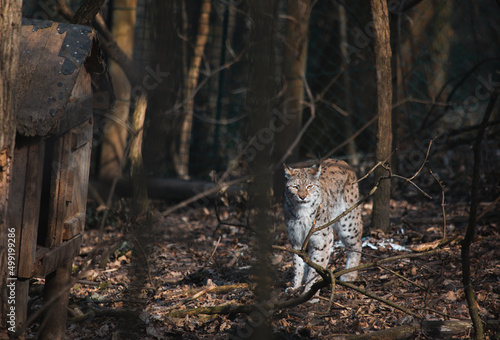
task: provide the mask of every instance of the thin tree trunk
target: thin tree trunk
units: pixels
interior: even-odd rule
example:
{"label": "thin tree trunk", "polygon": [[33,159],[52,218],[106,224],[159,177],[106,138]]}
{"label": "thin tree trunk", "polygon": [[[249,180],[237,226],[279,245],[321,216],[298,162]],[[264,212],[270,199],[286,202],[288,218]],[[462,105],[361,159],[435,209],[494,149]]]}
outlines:
{"label": "thin tree trunk", "polygon": [[[345,110],[348,114],[346,122],[347,136],[352,136],[354,133],[354,115],[352,105],[352,98],[351,76],[349,70],[350,61],[348,59],[348,48],[349,44],[348,33],[348,18],[343,4],[338,4],[339,27],[341,43],[340,45],[342,54],[343,71],[343,84],[345,95]],[[347,145],[348,156],[351,157],[350,165],[357,166],[359,165],[359,158],[356,151],[356,144],[353,138]]]}
{"label": "thin tree trunk", "polygon": [[[7,313],[11,313],[10,307],[16,307],[4,299],[7,295],[7,284],[16,281],[8,281],[8,277],[17,275],[14,268],[11,272],[8,254],[8,227],[7,215],[9,191],[15,140],[15,88],[19,54],[18,50],[21,22],[21,11],[22,1],[14,0],[0,0],[0,125],[0,295],[0,338],[8,338],[7,329],[12,326],[10,322],[11,318]],[[13,319],[13,328],[17,327],[15,314]]]}
{"label": "thin tree trunk", "polygon": [[132,119],[132,127],[133,135],[130,142],[129,161],[130,159],[130,173],[132,184],[134,205],[133,203],[133,212],[138,215],[139,215],[149,212],[149,204],[147,190],[146,178],[142,156],[142,147],[144,123],[147,106],[147,96],[144,94],[140,94],[135,99],[135,108]]}
{"label": "thin tree trunk", "polygon": [[[138,50],[144,51],[140,66],[143,70],[149,66],[160,71],[162,75],[152,87],[148,89],[148,104],[146,130],[144,138],[143,156],[144,164],[149,176],[161,176],[170,171],[175,171],[173,159],[177,151],[178,132],[182,123],[180,121],[182,110],[169,111],[183,101],[182,94],[184,87],[184,70],[183,63],[185,58],[181,52],[185,44],[183,39],[185,35],[182,26],[182,7],[186,1],[180,0],[146,2],[144,12],[144,23],[145,27],[141,37],[137,37]],[[166,115],[167,111],[172,112]]]}
{"label": "thin tree trunk", "polygon": [[[389,20],[387,2],[383,0],[371,0],[372,15],[374,27],[374,39],[377,87],[377,105],[378,123],[376,153],[376,161],[383,161],[389,157],[392,151],[392,131],[391,116],[392,98],[391,54]],[[389,229],[390,207],[390,181],[386,180],[381,183],[379,188],[374,195],[372,222],[372,228],[386,231]],[[374,172],[376,181],[387,174],[383,168],[380,167]]]}
{"label": "thin tree trunk", "polygon": [[188,171],[189,165],[189,152],[191,140],[193,119],[195,90],[197,86],[200,72],[200,67],[208,37],[210,25],[211,0],[204,0],[201,8],[198,32],[194,49],[194,55],[189,70],[186,81],[187,87],[185,95],[186,100],[185,109],[185,115],[181,129],[181,133],[179,143],[178,154],[176,155],[175,166],[178,176],[183,179],[189,179],[189,175]]}
{"label": "thin tree trunk", "polygon": [[462,263],[462,279],[464,287],[464,292],[468,303],[469,313],[472,320],[475,332],[474,337],[476,340],[480,340],[484,338],[482,322],[479,316],[477,304],[475,299],[474,292],[470,275],[470,246],[475,237],[476,229],[477,208],[479,201],[479,185],[481,165],[481,146],[485,130],[499,95],[499,89],[496,89],[491,98],[482,121],[473,146],[474,156],[473,174],[472,178],[470,211],[468,227],[462,243],[461,255]]}
{"label": "thin tree trunk", "polygon": [[[256,147],[255,156],[249,159],[245,159],[254,178],[253,182],[249,190],[251,207],[253,210],[251,222],[254,227],[256,238],[255,246],[253,250],[256,258],[256,263],[253,269],[257,285],[255,292],[258,305],[265,306],[265,301],[270,299],[270,293],[271,271],[269,265],[269,259],[271,252],[271,239],[270,232],[273,220],[271,214],[272,199],[271,194],[273,177],[269,172],[272,163],[272,156],[269,151],[275,140],[275,135],[266,135],[265,139],[263,133],[268,131],[276,94],[274,43],[276,16],[275,0],[255,0],[250,2],[250,16],[253,23],[249,56],[249,92],[247,98],[247,110],[249,114],[249,130],[251,136],[255,136],[257,143],[264,143],[267,147]],[[252,339],[271,339],[272,331],[269,323],[271,314],[265,311],[259,314],[261,321],[248,336]]]}
{"label": "thin tree trunk", "polygon": [[[311,4],[310,0],[287,0],[288,17],[286,19],[286,26],[285,49],[283,57],[283,72],[286,82],[285,102],[284,109],[290,119],[284,130],[280,133],[277,142],[277,157],[281,159],[295,139],[301,128],[303,114],[304,80],[306,72],[308,45],[308,28],[311,9]],[[291,153],[287,159],[288,162],[296,162],[298,159],[298,148],[295,148]]]}
{"label": "thin tree trunk", "polygon": [[[122,175],[122,159],[124,155],[128,133],[131,92],[131,86],[127,77],[123,70],[117,63],[112,61],[109,65],[109,72],[112,79],[116,100],[114,109],[110,112],[108,117],[105,122],[105,131],[101,154],[100,168],[99,175],[100,179],[109,181]],[[112,33],[115,40],[118,45],[127,56],[131,58],[133,50],[134,32],[136,16],[135,10],[130,10],[136,7],[137,0],[116,0],[114,4]]]}

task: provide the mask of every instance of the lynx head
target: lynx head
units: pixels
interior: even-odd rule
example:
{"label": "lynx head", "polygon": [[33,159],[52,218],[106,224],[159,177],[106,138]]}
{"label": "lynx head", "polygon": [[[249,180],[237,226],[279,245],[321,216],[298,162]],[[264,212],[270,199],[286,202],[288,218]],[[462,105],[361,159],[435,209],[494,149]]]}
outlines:
{"label": "lynx head", "polygon": [[319,180],[321,172],[321,166],[314,166],[307,168],[299,168],[293,169],[283,164],[286,180],[285,197],[294,202],[300,204],[305,204],[315,202],[320,196],[320,182]]}

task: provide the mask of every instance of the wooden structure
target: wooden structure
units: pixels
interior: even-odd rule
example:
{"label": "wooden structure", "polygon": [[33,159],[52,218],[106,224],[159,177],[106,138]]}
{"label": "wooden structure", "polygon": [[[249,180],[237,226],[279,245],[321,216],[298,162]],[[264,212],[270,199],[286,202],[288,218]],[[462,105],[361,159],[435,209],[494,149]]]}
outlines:
{"label": "wooden structure", "polygon": [[41,339],[58,339],[63,337],[66,321],[69,292],[67,285],[70,279],[72,259],[78,254],[84,229],[93,127],[93,108],[108,108],[112,99],[106,72],[94,31],[86,26],[23,19],[22,36],[20,50],[17,98],[18,102],[16,142],[9,202],[9,226],[16,229],[16,316],[19,330],[24,326],[28,314],[27,310],[29,279],[35,276],[45,278],[45,301],[56,300],[45,310],[40,333]]}

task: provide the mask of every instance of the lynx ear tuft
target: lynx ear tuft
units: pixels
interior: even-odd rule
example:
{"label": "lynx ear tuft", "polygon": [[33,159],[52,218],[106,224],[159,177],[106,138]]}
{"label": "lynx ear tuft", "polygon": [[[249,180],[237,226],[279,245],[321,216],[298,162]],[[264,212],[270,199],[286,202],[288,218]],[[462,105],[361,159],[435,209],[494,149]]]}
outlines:
{"label": "lynx ear tuft", "polygon": [[319,164],[315,164],[311,167],[313,170],[313,172],[312,173],[315,179],[319,179],[321,174],[321,164],[317,165]]}
{"label": "lynx ear tuft", "polygon": [[285,163],[283,163],[283,167],[285,175],[286,180],[287,179],[291,179],[290,178],[292,175],[292,169],[288,167]]}

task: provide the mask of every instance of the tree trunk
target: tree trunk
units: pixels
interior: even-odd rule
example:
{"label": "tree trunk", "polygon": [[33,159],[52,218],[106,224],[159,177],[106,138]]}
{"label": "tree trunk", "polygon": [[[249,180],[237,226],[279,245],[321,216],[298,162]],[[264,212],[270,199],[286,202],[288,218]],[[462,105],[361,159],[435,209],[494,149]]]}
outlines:
{"label": "tree trunk", "polygon": [[[348,17],[344,5],[339,3],[338,7],[339,27],[341,43],[342,63],[342,70],[344,71],[342,76],[345,95],[344,100],[344,109],[348,115],[346,119],[346,128],[347,136],[352,136],[354,133],[354,114],[352,104],[352,96],[351,75],[349,71],[350,67],[350,62],[348,59],[348,46],[350,46],[348,32]],[[349,163],[355,167],[359,165],[359,158],[356,149],[356,144],[353,138],[347,145],[347,153],[351,160]]]}
{"label": "tree trunk", "polygon": [[160,70],[162,77],[148,89],[148,108],[146,118],[147,120],[143,151],[144,163],[149,175],[160,177],[171,171],[175,171],[172,159],[177,147],[176,138],[180,129],[179,117],[181,109],[171,109],[179,106],[182,99],[182,91],[184,84],[183,56],[181,52],[184,44],[182,31],[178,28],[182,26],[182,4],[186,1],[174,0],[172,1],[149,1],[145,3],[144,27],[143,35],[136,39],[140,51],[144,51],[144,56],[138,55],[139,63],[143,69],[149,67]]}
{"label": "tree trunk", "polygon": [[130,161],[130,174],[132,183],[133,195],[133,214],[140,215],[149,212],[149,205],[145,172],[143,163],[142,154],[143,129],[144,125],[145,115],[147,107],[147,97],[144,93],[135,97],[135,108],[132,120],[132,128],[133,134],[131,138],[130,145],[129,159]]}
{"label": "tree trunk", "polygon": [[[286,115],[290,118],[288,123],[280,134],[277,143],[277,156],[280,160],[298,135],[302,125],[303,109],[304,85],[304,78],[306,73],[308,46],[308,28],[311,9],[311,5],[310,0],[287,0],[288,17],[286,19],[286,27],[285,46],[283,58],[283,72],[286,82],[286,86],[284,110]],[[287,161],[292,163],[298,161],[298,148],[294,149],[287,158]]]}
{"label": "tree trunk", "polygon": [[189,152],[191,141],[194,107],[194,102],[195,92],[198,82],[200,71],[200,67],[208,37],[210,25],[211,0],[204,0],[201,8],[198,32],[194,49],[194,53],[187,76],[186,83],[186,91],[185,96],[186,100],[185,107],[185,114],[181,130],[178,151],[175,161],[175,166],[178,176],[183,179],[189,179],[189,175],[188,171],[189,165]]}
{"label": "tree trunk", "polygon": [[[376,67],[377,89],[377,105],[378,123],[377,134],[376,161],[383,161],[389,158],[392,151],[392,126],[391,122],[392,94],[391,55],[389,20],[387,2],[383,0],[371,0],[372,14],[374,29],[375,63]],[[389,228],[390,208],[390,180],[384,180],[374,195],[372,222],[372,229],[380,229],[386,232]],[[374,172],[376,181],[387,174],[383,168],[379,167]]]}
{"label": "tree trunk", "polygon": [[[250,2],[250,14],[253,24],[251,36],[251,45],[249,56],[249,72],[250,76],[247,100],[247,111],[249,115],[249,130],[251,136],[255,136],[254,153],[249,153],[247,159],[242,159],[248,164],[254,178],[252,185],[249,189],[250,199],[250,204],[253,209],[251,221],[256,234],[256,241],[254,250],[257,261],[254,269],[257,285],[255,292],[257,303],[262,306],[266,300],[270,299],[271,286],[269,260],[272,236],[270,234],[273,220],[271,214],[272,199],[271,194],[273,176],[269,174],[272,163],[272,156],[269,151],[275,140],[275,136],[269,127],[275,100],[276,91],[274,47],[275,25],[276,12],[275,1],[269,0],[256,0]],[[262,321],[249,335],[252,339],[271,339],[272,330],[269,325],[269,315],[263,311],[260,316]]]}
{"label": "tree trunk", "polygon": [[8,250],[8,239],[13,240],[8,234],[7,210],[14,148],[15,138],[15,88],[19,54],[18,50],[21,22],[21,10],[22,2],[15,0],[0,0],[0,101],[0,295],[0,338],[8,338],[7,329],[12,330],[17,326],[15,312],[13,316],[8,316],[12,307],[17,307],[6,298],[8,291],[7,283],[14,282],[8,279],[17,275],[14,268],[10,269],[11,265]]}
{"label": "tree trunk", "polygon": [[[99,178],[108,181],[122,176],[122,160],[124,156],[129,125],[129,117],[131,93],[131,86],[125,73],[117,63],[111,61],[109,64],[109,71],[112,81],[116,100],[114,109],[109,114],[105,122],[105,131],[101,154]],[[114,4],[112,34],[118,45],[130,59],[133,51],[134,32],[136,16],[135,8],[137,0],[116,0]]]}

